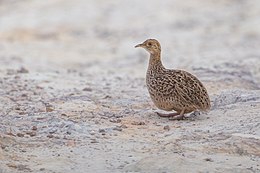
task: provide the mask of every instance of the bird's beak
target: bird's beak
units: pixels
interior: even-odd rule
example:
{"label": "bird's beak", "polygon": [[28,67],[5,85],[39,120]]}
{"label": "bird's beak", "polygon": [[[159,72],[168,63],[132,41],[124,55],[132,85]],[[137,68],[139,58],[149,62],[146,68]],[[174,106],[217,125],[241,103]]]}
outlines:
{"label": "bird's beak", "polygon": [[143,47],[143,44],[139,44],[135,46],[135,48],[139,47]]}

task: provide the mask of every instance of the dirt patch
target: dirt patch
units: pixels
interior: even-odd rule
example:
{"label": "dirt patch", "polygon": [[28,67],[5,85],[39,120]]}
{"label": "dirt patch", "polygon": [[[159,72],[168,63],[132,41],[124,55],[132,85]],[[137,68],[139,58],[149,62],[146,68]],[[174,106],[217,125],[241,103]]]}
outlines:
{"label": "dirt patch", "polygon": [[[77,1],[49,0],[44,2],[28,1],[0,1],[1,28],[0,33],[1,42],[0,49],[0,172],[103,172],[229,172],[260,172],[259,139],[260,82],[259,45],[259,5],[259,1],[207,1],[184,1],[146,2],[134,1],[130,3],[118,1],[109,2],[101,1]],[[158,111],[149,98],[145,83],[145,75],[148,55],[141,51],[133,49],[135,45],[150,37],[159,39],[162,43],[163,61],[166,67],[184,69],[193,73],[201,79],[209,91],[212,104],[212,108],[209,113],[193,114],[185,121],[171,121],[157,116],[154,111]]]}

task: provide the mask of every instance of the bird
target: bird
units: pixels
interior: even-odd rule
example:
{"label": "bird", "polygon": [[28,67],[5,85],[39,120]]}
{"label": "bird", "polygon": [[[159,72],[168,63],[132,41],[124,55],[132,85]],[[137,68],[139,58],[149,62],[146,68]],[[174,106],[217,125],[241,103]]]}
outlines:
{"label": "bird", "polygon": [[149,63],[148,68],[146,74],[146,85],[151,99],[157,108],[166,111],[176,111],[167,114],[156,112],[160,117],[167,117],[171,120],[182,120],[186,118],[184,114],[190,113],[196,111],[200,111],[207,112],[211,107],[210,103],[210,99],[208,93],[206,89],[202,83],[197,77],[190,73],[184,70],[174,69],[166,69],[162,63],[161,58],[161,46],[159,42],[155,39],[148,39],[142,43],[135,46],[135,48],[143,48],[150,53]]}

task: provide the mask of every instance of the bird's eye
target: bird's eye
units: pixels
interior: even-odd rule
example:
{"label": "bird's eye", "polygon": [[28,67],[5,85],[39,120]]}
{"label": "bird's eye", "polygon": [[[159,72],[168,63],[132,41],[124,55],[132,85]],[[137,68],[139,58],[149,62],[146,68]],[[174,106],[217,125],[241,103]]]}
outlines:
{"label": "bird's eye", "polygon": [[150,46],[153,44],[149,43],[147,44]]}

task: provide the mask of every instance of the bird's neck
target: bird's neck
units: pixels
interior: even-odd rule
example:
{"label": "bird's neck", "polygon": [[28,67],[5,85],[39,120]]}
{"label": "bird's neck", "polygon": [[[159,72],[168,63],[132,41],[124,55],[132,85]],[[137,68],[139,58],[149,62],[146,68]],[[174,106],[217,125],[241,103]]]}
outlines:
{"label": "bird's neck", "polygon": [[157,71],[159,72],[164,70],[165,68],[162,63],[161,61],[161,57],[160,53],[153,53],[155,54],[150,54],[149,64],[148,69],[148,71],[155,71],[153,72]]}

